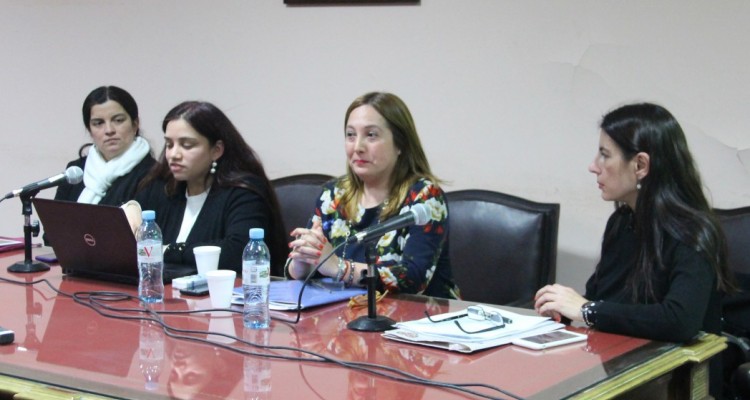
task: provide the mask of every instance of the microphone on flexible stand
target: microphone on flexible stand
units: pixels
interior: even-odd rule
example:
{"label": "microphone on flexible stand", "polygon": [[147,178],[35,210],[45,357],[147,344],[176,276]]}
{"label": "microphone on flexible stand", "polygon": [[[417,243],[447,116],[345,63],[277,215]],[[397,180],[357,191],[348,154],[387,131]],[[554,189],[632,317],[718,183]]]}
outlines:
{"label": "microphone on flexible stand", "polygon": [[377,239],[389,232],[413,225],[424,225],[430,220],[430,213],[426,205],[420,203],[412,206],[408,211],[401,214],[384,222],[377,224],[369,229],[362,231],[346,239],[350,243],[355,243],[369,242]]}
{"label": "microphone on flexible stand", "polygon": [[21,196],[21,197],[26,196],[32,197],[38,193],[41,190],[67,183],[68,184],[76,184],[81,182],[83,178],[83,172],[81,168],[76,166],[71,166],[63,172],[52,177],[35,182],[18,189],[11,191],[4,196],[3,200]]}
{"label": "microphone on flexible stand", "polygon": [[46,263],[33,261],[31,249],[31,240],[32,234],[37,237],[39,233],[39,225],[32,225],[31,221],[32,205],[31,199],[41,190],[64,184],[79,184],[83,179],[83,172],[81,168],[76,166],[71,166],[63,173],[54,176],[25,186],[10,192],[0,201],[19,196],[22,202],[22,213],[25,219],[24,230],[24,243],[25,257],[24,261],[15,263],[6,269],[10,272],[17,272],[21,273],[38,272],[49,270],[50,267]]}
{"label": "microphone on flexible stand", "polygon": [[[360,317],[348,323],[347,327],[352,330],[372,332],[380,332],[394,328],[395,321],[387,317],[377,315],[376,302],[376,287],[378,279],[375,270],[375,256],[368,245],[365,250],[367,265],[367,270],[362,272],[367,285],[368,315]],[[430,213],[427,207],[423,204],[417,204],[411,207],[409,211],[364,231],[358,233],[348,239],[351,242],[370,242],[391,231],[413,225],[425,225],[430,219]]]}

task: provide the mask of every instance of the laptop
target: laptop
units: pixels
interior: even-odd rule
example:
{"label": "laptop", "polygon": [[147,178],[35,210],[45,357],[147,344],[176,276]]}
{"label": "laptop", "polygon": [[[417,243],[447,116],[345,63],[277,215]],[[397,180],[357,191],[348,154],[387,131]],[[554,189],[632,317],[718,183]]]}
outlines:
{"label": "laptop", "polygon": [[[139,274],[137,266],[136,241],[124,211],[119,207],[35,198],[33,204],[63,272],[70,275],[130,284],[138,284]],[[172,279],[197,273],[195,266],[165,264],[163,278],[165,283],[171,283]]]}

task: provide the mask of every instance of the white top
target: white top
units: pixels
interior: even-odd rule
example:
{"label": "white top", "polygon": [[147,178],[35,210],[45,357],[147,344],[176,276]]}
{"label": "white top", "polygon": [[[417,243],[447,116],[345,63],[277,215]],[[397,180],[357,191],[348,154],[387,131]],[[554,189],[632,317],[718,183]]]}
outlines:
{"label": "white top", "polygon": [[208,190],[200,194],[194,196],[190,196],[186,193],[187,202],[180,230],[176,240],[177,243],[185,242],[208,196],[209,190]]}

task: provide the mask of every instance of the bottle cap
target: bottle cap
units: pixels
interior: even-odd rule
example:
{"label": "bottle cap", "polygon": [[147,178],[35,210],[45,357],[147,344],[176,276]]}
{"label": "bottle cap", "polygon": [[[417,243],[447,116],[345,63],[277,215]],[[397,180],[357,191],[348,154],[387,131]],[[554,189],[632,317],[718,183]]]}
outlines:
{"label": "bottle cap", "polygon": [[145,220],[154,220],[155,218],[155,211],[153,210],[143,210],[142,213],[142,219]]}
{"label": "bottle cap", "polygon": [[260,228],[250,228],[249,233],[250,239],[264,239],[264,229]]}

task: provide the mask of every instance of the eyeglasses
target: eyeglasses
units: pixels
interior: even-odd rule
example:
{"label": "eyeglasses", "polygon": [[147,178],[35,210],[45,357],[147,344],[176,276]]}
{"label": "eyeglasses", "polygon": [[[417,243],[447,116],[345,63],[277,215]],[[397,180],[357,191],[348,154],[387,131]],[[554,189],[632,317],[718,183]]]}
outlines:
{"label": "eyeglasses", "polygon": [[[467,308],[467,313],[461,314],[438,320],[433,320],[426,310],[425,314],[429,321],[435,323],[450,321],[454,321],[454,324],[463,332],[469,334],[475,334],[487,332],[504,328],[506,324],[511,324],[513,320],[502,316],[498,311],[488,311],[479,306],[471,306]],[[457,320],[464,317],[468,317],[469,319],[483,321],[488,321],[493,322],[494,326],[476,331],[468,331],[463,328]]]}
{"label": "eyeglasses", "polygon": [[484,320],[489,321],[495,324],[495,326],[477,331],[468,331],[463,328],[458,321],[453,321],[462,332],[469,334],[475,334],[482,333],[504,328],[506,324],[511,324],[512,320],[503,316],[498,312],[493,310],[491,311],[486,310],[480,306],[471,306],[467,308],[467,315],[470,319],[483,321]]}

